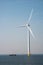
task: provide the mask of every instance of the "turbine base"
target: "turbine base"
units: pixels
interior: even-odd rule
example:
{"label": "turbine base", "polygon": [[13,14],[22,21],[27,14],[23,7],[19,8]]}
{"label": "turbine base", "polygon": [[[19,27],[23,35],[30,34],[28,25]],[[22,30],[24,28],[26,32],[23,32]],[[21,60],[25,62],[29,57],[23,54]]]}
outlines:
{"label": "turbine base", "polygon": [[32,54],[30,53],[27,55],[30,56]]}

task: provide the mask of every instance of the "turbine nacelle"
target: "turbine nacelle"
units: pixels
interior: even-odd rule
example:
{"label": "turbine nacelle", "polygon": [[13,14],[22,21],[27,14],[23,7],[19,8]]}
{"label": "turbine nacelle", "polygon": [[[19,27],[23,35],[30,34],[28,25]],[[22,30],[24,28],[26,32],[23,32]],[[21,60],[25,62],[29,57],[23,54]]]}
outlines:
{"label": "turbine nacelle", "polygon": [[27,27],[31,25],[27,24],[25,26]]}

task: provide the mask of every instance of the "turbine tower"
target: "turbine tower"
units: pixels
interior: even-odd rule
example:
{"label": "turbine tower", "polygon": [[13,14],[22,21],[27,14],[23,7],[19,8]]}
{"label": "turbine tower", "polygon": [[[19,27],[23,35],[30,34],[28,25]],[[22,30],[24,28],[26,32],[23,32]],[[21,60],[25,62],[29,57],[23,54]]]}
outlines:
{"label": "turbine tower", "polygon": [[[18,27],[18,28],[22,27],[26,27],[27,31],[29,35],[27,39],[28,51],[28,56],[30,56],[31,55],[30,50],[30,32],[33,38],[35,38],[33,32],[32,31],[29,23],[25,24]],[[28,21],[29,22],[30,22],[32,16],[33,10],[32,8]]]}

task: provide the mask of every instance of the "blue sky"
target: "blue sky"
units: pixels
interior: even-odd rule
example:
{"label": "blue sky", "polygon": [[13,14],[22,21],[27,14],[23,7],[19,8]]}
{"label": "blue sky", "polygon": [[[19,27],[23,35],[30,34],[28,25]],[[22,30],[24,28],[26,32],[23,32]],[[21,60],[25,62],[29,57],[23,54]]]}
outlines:
{"label": "blue sky", "polygon": [[27,54],[27,33],[25,28],[21,28],[17,29],[16,27],[27,23],[27,19],[29,18],[30,13],[33,7],[34,12],[33,10],[33,12],[31,20],[29,23],[30,23],[32,29],[35,36],[36,40],[33,39],[31,35],[31,53],[34,54],[40,54],[38,53],[43,54],[43,0],[30,0],[32,1],[28,0],[10,0],[4,1],[6,0],[0,0],[0,54],[7,54],[11,53],[22,54]]}

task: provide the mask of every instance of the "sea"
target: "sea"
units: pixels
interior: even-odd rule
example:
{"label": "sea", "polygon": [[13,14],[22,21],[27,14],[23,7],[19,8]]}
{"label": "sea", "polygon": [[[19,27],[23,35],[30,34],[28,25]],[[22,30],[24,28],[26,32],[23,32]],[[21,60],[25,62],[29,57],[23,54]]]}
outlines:
{"label": "sea", "polygon": [[18,55],[14,56],[4,55],[0,55],[0,65],[43,65],[43,55],[29,55],[31,56],[23,55]]}

